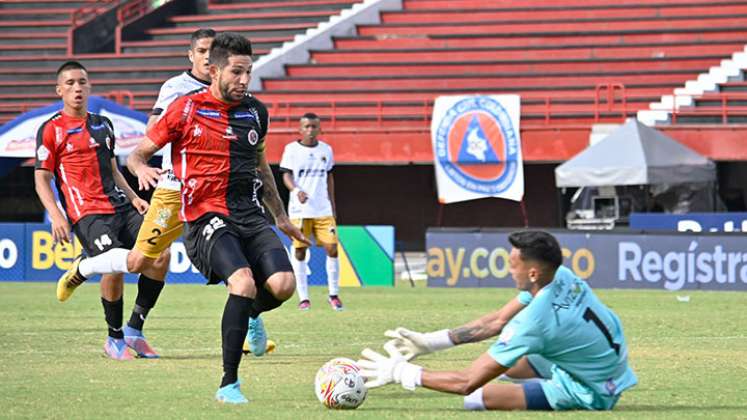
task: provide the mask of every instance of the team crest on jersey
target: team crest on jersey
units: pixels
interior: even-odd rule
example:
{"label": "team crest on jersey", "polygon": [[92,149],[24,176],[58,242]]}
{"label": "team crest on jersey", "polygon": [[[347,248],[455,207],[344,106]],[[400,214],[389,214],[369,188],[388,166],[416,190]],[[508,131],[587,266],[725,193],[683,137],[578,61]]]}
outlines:
{"label": "team crest on jersey", "polygon": [[202,133],[202,129],[199,124],[195,124],[193,130],[193,137],[195,138],[200,137]]}
{"label": "team crest on jersey", "polygon": [[258,134],[254,129],[253,129],[249,131],[248,136],[248,141],[252,146],[256,145],[259,139]]}
{"label": "team crest on jersey", "polygon": [[67,143],[66,146],[66,151],[68,152],[72,152],[74,149],[74,145],[71,143]]}
{"label": "team crest on jersey", "polygon": [[510,188],[517,173],[517,161],[519,157],[519,142],[516,130],[512,123],[511,118],[501,103],[490,97],[480,96],[461,100],[448,109],[438,127],[435,141],[437,157],[442,163],[446,175],[458,185],[467,190],[485,194],[498,194]]}
{"label": "team crest on jersey", "polygon": [[158,210],[158,213],[154,223],[161,227],[165,229],[168,227],[168,222],[171,217],[172,212],[171,209],[167,208],[163,208]]}
{"label": "team crest on jersey", "polygon": [[44,145],[40,145],[38,149],[37,150],[37,159],[40,161],[45,161],[48,159],[50,152]]}

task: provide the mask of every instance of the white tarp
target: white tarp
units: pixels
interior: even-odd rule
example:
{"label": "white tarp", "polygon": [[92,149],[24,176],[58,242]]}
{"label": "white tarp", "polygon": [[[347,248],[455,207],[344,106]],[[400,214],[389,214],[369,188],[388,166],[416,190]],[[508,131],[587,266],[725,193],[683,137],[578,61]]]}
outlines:
{"label": "white tarp", "polygon": [[[0,157],[30,158],[35,157],[37,131],[43,122],[62,109],[62,101],[27,112],[21,115],[0,127]],[[113,123],[116,139],[116,146],[115,151],[117,155],[126,155],[136,146],[144,136],[147,119],[147,115],[97,96],[90,96],[87,109],[91,112],[98,113],[109,118]]]}
{"label": "white tarp", "polygon": [[586,149],[555,169],[556,187],[581,187],[668,184],[677,184],[712,181],[716,179],[715,164],[707,158],[697,153],[659,131],[641,124],[636,119],[631,119],[604,139]]}
{"label": "white tarp", "polygon": [[516,95],[491,95],[487,96],[442,96],[437,98],[434,105],[431,132],[439,202],[450,203],[488,197],[497,197],[521,201],[524,193],[524,183],[519,121],[520,117],[520,97]]}

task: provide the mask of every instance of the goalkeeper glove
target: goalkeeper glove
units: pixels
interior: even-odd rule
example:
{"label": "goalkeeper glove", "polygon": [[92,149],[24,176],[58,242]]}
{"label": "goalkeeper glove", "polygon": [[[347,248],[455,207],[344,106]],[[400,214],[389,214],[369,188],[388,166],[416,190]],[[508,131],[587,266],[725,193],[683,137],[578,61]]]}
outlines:
{"label": "goalkeeper glove", "polygon": [[384,347],[389,357],[383,355],[368,348],[364,349],[361,353],[364,358],[357,361],[358,366],[361,368],[361,376],[365,378],[365,384],[368,389],[390,384],[391,382],[399,383],[407,390],[415,390],[417,386],[421,385],[422,367],[407,362],[403,355],[397,351],[393,344],[387,343]]}
{"label": "goalkeeper glove", "polygon": [[401,327],[399,327],[394,330],[387,330],[384,335],[393,339],[389,341],[406,360],[410,360],[418,356],[449,348],[456,346],[450,338],[447,329],[426,333],[421,333]]}

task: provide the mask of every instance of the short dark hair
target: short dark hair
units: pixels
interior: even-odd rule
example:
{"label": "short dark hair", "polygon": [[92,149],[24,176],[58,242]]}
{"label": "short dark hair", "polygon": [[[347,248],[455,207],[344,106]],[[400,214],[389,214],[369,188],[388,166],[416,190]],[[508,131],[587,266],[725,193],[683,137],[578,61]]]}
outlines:
{"label": "short dark hair", "polygon": [[198,40],[206,38],[215,38],[216,34],[215,30],[208,28],[202,28],[195,31],[191,34],[190,43],[190,49],[193,48]]}
{"label": "short dark hair", "polygon": [[60,77],[58,76],[64,71],[74,69],[79,69],[87,72],[87,70],[80,62],[76,61],[68,61],[64,63],[57,69],[56,73],[56,77]]}
{"label": "short dark hair", "polygon": [[556,238],[548,232],[537,230],[526,230],[510,233],[508,240],[512,246],[520,250],[522,260],[533,260],[545,264],[553,270],[557,269],[562,263],[562,250]]}
{"label": "short dark hair", "polygon": [[222,32],[215,37],[211,45],[209,56],[209,63],[217,65],[219,67],[224,67],[228,62],[229,55],[252,55],[252,48],[251,43],[246,37],[234,32]]}
{"label": "short dark hair", "polygon": [[316,120],[320,120],[319,116],[316,114],[312,112],[307,112],[300,118],[303,119]]}

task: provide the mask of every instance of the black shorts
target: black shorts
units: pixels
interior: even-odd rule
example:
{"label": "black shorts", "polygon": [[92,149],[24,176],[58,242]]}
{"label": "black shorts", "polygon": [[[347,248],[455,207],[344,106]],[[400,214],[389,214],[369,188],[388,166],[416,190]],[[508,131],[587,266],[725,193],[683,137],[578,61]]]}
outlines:
{"label": "black shorts", "polygon": [[[186,251],[191,261],[207,280],[209,285],[227,281],[228,276],[238,269],[247,267],[251,269],[257,287],[261,287],[270,276],[277,272],[292,272],[292,268],[283,244],[264,218],[259,218],[244,226],[238,226],[223,215],[210,213],[193,222],[186,223],[184,234]],[[211,255],[216,248],[232,254],[215,256]],[[214,262],[220,266],[213,266]]]}
{"label": "black shorts", "polygon": [[87,215],[73,225],[73,230],[89,257],[93,257],[114,248],[123,248],[130,249],[134,246],[143,218],[133,207],[129,205],[120,209],[115,214],[101,214]]}

